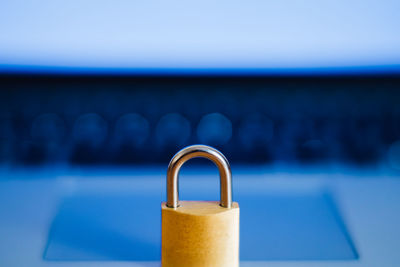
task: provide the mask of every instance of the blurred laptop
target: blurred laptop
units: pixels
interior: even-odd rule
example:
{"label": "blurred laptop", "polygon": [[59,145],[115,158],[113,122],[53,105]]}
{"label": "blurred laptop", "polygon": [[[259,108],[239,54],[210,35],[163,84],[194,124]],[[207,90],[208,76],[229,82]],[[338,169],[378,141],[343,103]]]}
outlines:
{"label": "blurred laptop", "polygon": [[[336,2],[332,4],[315,1],[300,4],[291,2],[255,2],[247,3],[202,1],[181,3],[152,1],[137,3],[125,1],[106,3],[96,1],[55,3],[49,1],[19,4],[12,1],[2,1],[0,7],[0,49],[0,266],[160,266],[160,203],[165,200],[166,167],[173,154],[187,145],[201,143],[215,147],[225,154],[233,168],[233,198],[241,207],[240,257],[242,266],[399,266],[400,216],[400,49],[399,21],[394,11],[400,4],[394,1],[359,3]],[[196,159],[184,165],[180,180],[180,199],[219,200],[218,170],[210,162]]]}

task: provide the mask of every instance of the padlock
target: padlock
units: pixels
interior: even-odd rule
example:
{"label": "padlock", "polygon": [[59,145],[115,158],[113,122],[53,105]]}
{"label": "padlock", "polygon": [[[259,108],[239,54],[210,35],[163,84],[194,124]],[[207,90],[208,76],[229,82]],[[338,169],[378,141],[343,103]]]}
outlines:
{"label": "padlock", "polygon": [[[172,159],[169,164],[167,174],[167,202],[162,202],[162,249],[161,262],[163,267],[234,267],[239,266],[239,206],[237,202],[232,202],[232,182],[230,166],[227,160],[223,154],[217,150],[211,147],[203,145],[194,145],[185,148],[178,152]],[[187,161],[197,157],[201,157],[209,159],[218,167],[220,178],[220,202],[214,201],[179,201],[178,192],[178,179],[181,166]]]}

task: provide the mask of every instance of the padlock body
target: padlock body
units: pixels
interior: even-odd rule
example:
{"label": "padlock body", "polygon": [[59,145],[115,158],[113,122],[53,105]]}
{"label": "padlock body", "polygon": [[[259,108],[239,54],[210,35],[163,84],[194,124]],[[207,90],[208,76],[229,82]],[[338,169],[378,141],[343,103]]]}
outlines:
{"label": "padlock body", "polygon": [[205,201],[180,201],[180,206],[177,208],[170,208],[166,206],[166,203],[162,203],[162,252],[161,261],[163,267],[234,267],[239,266],[239,206],[237,202],[233,202],[231,208],[220,207],[219,202]]}

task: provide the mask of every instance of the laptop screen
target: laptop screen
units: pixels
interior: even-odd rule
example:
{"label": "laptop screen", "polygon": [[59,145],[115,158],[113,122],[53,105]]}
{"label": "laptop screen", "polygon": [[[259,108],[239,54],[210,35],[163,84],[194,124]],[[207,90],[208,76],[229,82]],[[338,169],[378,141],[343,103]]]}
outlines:
{"label": "laptop screen", "polygon": [[0,68],[1,72],[26,71],[60,72],[175,73],[299,73],[400,72],[400,35],[398,31],[400,24],[396,10],[400,10],[400,3],[394,0],[374,1],[345,1],[323,2],[315,0],[305,1],[213,1],[209,0],[184,2],[178,1],[120,1],[102,2],[90,0],[86,1],[56,1],[44,0],[39,3],[32,1],[21,4],[14,1],[1,1],[0,6]]}

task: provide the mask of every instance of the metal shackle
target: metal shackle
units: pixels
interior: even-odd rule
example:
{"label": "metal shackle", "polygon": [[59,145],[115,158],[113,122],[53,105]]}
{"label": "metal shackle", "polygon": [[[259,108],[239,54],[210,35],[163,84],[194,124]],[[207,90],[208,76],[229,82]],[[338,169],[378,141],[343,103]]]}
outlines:
{"label": "metal shackle", "polygon": [[232,204],[232,184],[231,171],[229,163],[223,154],[217,150],[209,146],[203,145],[192,145],[180,150],[170,161],[167,172],[167,202],[166,206],[170,208],[176,208],[179,206],[179,202],[178,181],[180,168],[185,162],[191,159],[200,157],[209,159],[218,167],[220,178],[220,206],[227,208],[231,208]]}

